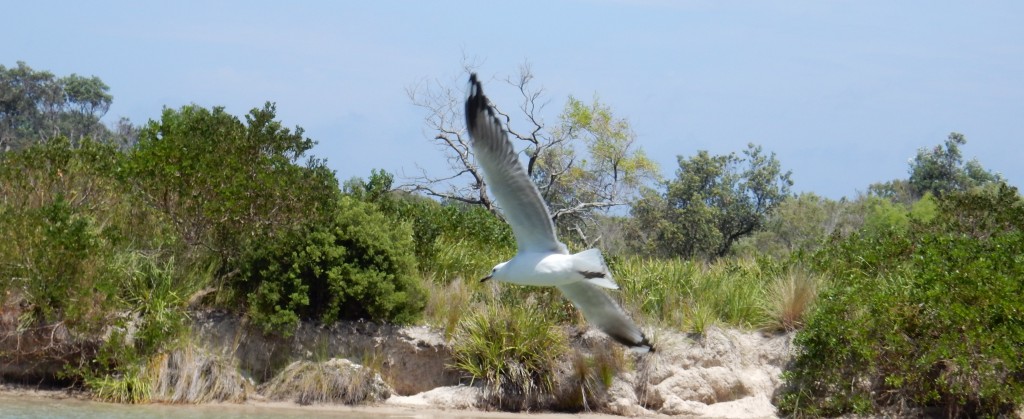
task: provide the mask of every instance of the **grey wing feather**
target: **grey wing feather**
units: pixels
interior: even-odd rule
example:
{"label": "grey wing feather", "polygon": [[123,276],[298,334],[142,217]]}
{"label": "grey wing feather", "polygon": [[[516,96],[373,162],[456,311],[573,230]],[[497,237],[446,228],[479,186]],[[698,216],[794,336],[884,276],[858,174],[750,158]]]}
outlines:
{"label": "grey wing feather", "polygon": [[584,315],[588,321],[617,341],[639,352],[646,352],[655,350],[652,345],[639,327],[634,324],[614,300],[605,292],[598,287],[585,281],[579,281],[558,287],[562,292]]}
{"label": "grey wing feather", "polygon": [[503,212],[515,235],[520,250],[566,253],[565,247],[557,240],[550,214],[537,188],[529,178],[519,159],[509,138],[483,92],[481,84],[474,73],[470,78],[470,90],[465,107],[467,125],[472,141],[471,145],[478,165],[482,168],[486,183]]}

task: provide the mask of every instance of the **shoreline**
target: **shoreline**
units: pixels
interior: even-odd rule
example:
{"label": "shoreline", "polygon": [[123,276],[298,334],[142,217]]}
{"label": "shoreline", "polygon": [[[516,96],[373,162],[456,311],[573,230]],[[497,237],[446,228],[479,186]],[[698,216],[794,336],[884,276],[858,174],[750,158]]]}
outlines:
{"label": "shoreline", "polygon": [[542,419],[566,419],[570,418],[603,419],[622,418],[622,416],[592,412],[574,413],[548,412],[510,412],[467,409],[449,409],[426,405],[404,404],[386,401],[381,403],[360,405],[328,404],[301,405],[294,402],[251,399],[240,403],[218,402],[191,404],[182,404],[155,402],[135,405],[105,402],[92,399],[87,393],[71,389],[43,388],[22,384],[0,383],[0,405],[6,399],[14,399],[22,401],[26,398],[120,408],[144,408],[202,410],[214,410],[233,411],[241,413],[296,413],[325,414],[345,413],[356,414],[363,413],[382,418],[395,417],[484,419],[506,419],[528,417]]}

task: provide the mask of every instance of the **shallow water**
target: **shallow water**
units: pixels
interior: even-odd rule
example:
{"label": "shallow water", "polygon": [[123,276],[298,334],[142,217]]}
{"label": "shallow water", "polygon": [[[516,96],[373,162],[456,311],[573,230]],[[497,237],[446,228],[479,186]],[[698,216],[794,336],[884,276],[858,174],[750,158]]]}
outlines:
{"label": "shallow water", "polygon": [[60,399],[45,397],[4,394],[0,396],[0,418],[37,419],[114,419],[143,418],[248,419],[293,418],[316,419],[325,418],[346,419],[369,418],[373,419],[398,418],[429,418],[438,417],[436,412],[423,414],[415,412],[373,412],[332,409],[282,407],[258,405],[128,405],[104,403],[72,399]]}

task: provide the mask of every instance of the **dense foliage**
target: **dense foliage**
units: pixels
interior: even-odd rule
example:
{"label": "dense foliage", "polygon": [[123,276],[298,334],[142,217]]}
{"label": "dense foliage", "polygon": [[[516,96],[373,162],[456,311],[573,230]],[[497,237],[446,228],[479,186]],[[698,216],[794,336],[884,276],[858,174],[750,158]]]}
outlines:
{"label": "dense foliage", "polygon": [[833,242],[816,256],[819,266],[835,281],[821,297],[806,327],[796,337],[801,351],[787,377],[789,385],[779,404],[788,413],[837,415],[850,412],[863,413],[896,407],[940,408],[949,415],[1003,414],[1024,401],[1024,315],[1024,205],[1014,187],[1003,186],[951,194],[939,201],[936,215],[928,221],[914,221],[905,229],[859,233]]}
{"label": "dense foliage", "polygon": [[301,127],[291,131],[276,120],[276,108],[268,102],[263,108],[250,111],[244,123],[221,108],[207,109],[192,105],[177,110],[165,108],[160,120],[148,122],[140,132],[138,145],[130,150],[123,175],[126,182],[142,192],[151,206],[158,209],[172,221],[180,238],[201,251],[212,251],[227,268],[231,268],[247,241],[260,241],[303,220],[311,222],[328,218],[339,193],[336,179],[322,160],[311,158],[303,159],[314,143],[303,135]]}
{"label": "dense foliage", "polygon": [[407,223],[385,216],[372,205],[347,197],[342,197],[332,219],[325,223],[310,224],[281,235],[267,242],[254,242],[242,261],[243,271],[241,277],[253,289],[248,294],[249,312],[253,319],[267,331],[282,331],[286,334],[304,319],[314,319],[327,323],[342,319],[370,319],[400,323],[407,323],[417,318],[424,305],[423,290],[418,281],[411,228]]}
{"label": "dense foliage", "polygon": [[780,164],[773,153],[765,154],[760,146],[749,144],[742,157],[734,153],[714,156],[703,150],[689,159],[679,156],[676,179],[664,183],[665,192],[648,191],[632,208],[635,225],[633,231],[637,247],[645,253],[689,259],[697,257],[709,259],[726,256],[736,241],[762,229],[775,208],[788,197],[791,184],[790,172],[783,172]]}
{"label": "dense foliage", "polygon": [[480,206],[470,206],[457,201],[440,202],[421,196],[392,190],[393,176],[383,171],[374,171],[368,179],[353,179],[346,182],[344,189],[346,194],[364,201],[372,203],[389,216],[410,223],[412,227],[416,258],[423,274],[433,275],[435,280],[445,284],[456,278],[467,277],[474,278],[487,272],[502,258],[510,258],[515,250],[514,240],[510,227],[491,212]]}
{"label": "dense foliage", "polygon": [[44,143],[37,143],[23,151],[0,154],[0,237],[4,244],[0,249],[0,289],[7,295],[23,299],[33,318],[43,322],[63,320],[74,326],[102,312],[112,292],[112,268],[114,261],[130,245],[146,250],[174,244],[158,214],[137,205],[139,201],[116,181],[115,174],[123,157],[111,146],[85,140],[76,149],[62,136]]}
{"label": "dense foliage", "polygon": [[[0,289],[5,297],[4,307],[18,307],[18,327],[28,340],[40,334],[49,336],[51,357],[67,360],[63,377],[71,381],[84,381],[101,385],[113,374],[136,377],[139,365],[172,342],[187,325],[184,311],[188,300],[210,276],[200,265],[190,268],[178,264],[172,255],[178,242],[169,223],[116,178],[125,157],[113,146],[84,139],[75,146],[61,136],[45,142],[38,142],[19,151],[0,154],[0,241]],[[52,338],[57,332],[78,338],[53,343]],[[97,344],[93,337],[106,333],[110,338]],[[25,356],[17,352],[5,356]]]}
{"label": "dense foliage", "polygon": [[940,196],[946,193],[956,191],[964,191],[971,188],[1002,180],[1001,176],[984,169],[978,161],[974,159],[964,162],[960,147],[968,142],[963,134],[955,132],[949,134],[945,142],[930,149],[925,148],[919,149],[915,157],[910,163],[908,184],[917,197],[929,193]]}

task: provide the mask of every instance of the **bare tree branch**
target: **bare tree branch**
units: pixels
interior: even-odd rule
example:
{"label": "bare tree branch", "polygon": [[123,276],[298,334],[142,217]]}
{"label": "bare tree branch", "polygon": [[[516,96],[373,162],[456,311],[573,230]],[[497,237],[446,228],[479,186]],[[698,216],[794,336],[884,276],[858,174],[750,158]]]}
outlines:
{"label": "bare tree branch", "polygon": [[[628,204],[629,196],[639,183],[626,177],[647,176],[629,168],[623,176],[623,161],[630,160],[629,167],[638,167],[635,158],[647,159],[631,148],[635,138],[624,119],[613,119],[608,108],[597,103],[587,107],[570,97],[569,105],[574,109],[592,113],[594,118],[585,117],[583,122],[573,120],[568,108],[560,117],[560,124],[553,128],[546,126],[542,117],[545,106],[544,89],[532,87],[534,75],[529,64],[523,64],[516,75],[504,79],[521,96],[516,117],[491,104],[511,139],[526,157],[526,169],[550,207],[552,219],[561,231],[576,235],[582,242],[592,243],[586,231],[595,225],[596,212]],[[426,111],[425,128],[428,136],[444,153],[452,175],[439,177],[429,175],[424,171],[409,180],[401,189],[443,199],[483,206],[493,213],[501,215],[488,194],[482,171],[475,162],[464,122],[463,107],[464,95],[462,91],[451,87],[465,85],[456,78],[446,82],[438,80],[419,83],[406,89],[412,103]],[[525,123],[525,129],[518,129],[511,124],[514,119]],[[595,154],[597,142],[603,145],[604,154]],[[473,66],[466,64],[466,74],[473,72]],[[577,152],[588,152],[583,158],[577,158]]]}
{"label": "bare tree branch", "polygon": [[583,202],[571,207],[563,208],[552,212],[552,219],[556,220],[563,216],[572,215],[577,215],[585,212],[591,209],[599,209],[608,208],[621,205],[626,205],[627,203],[623,202],[602,201],[598,202]]}
{"label": "bare tree branch", "polygon": [[[497,215],[497,210],[487,193],[482,171],[473,161],[470,143],[464,125],[464,118],[460,111],[461,96],[450,87],[453,83],[445,84],[438,80],[434,80],[432,89],[415,86],[406,89],[407,94],[414,105],[428,110],[425,122],[428,129],[435,132],[433,141],[443,149],[450,169],[454,170],[457,174],[447,177],[430,177],[423,171],[422,175],[414,178],[403,189],[411,191],[422,191],[434,197],[481,205]],[[458,189],[453,188],[448,192],[439,192],[433,185],[448,184],[463,175],[467,175],[473,179],[471,187]]]}

